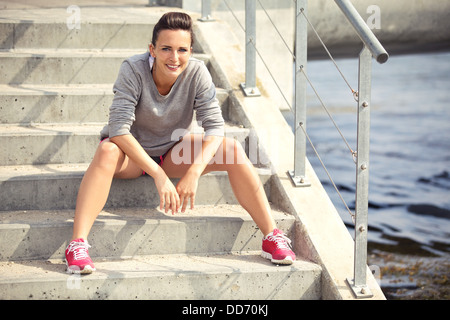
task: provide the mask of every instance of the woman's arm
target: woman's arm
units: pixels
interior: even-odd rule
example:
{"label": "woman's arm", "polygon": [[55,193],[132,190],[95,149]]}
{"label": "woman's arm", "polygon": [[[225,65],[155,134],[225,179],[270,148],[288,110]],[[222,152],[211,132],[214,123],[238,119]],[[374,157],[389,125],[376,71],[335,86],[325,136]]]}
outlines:
{"label": "woman's arm", "polygon": [[172,213],[177,212],[180,208],[180,198],[173,184],[164,171],[145,151],[136,139],[130,134],[125,135],[121,135],[110,138],[110,141],[116,144],[131,160],[148,174],[153,177],[160,197],[160,210],[164,207],[166,213],[172,209]]}

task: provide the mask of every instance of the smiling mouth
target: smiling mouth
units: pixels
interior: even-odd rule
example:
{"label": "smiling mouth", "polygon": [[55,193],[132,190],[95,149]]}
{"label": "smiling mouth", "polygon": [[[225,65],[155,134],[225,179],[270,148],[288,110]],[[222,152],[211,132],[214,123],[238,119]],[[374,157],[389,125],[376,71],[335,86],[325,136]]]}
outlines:
{"label": "smiling mouth", "polygon": [[170,70],[175,71],[181,66],[177,65],[167,65],[169,64],[166,65]]}

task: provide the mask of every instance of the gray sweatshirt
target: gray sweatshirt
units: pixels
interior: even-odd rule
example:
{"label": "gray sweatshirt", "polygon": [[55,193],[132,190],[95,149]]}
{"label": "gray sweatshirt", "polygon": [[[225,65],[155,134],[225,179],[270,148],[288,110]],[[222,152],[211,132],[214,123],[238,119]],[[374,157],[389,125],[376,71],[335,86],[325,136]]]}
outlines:
{"label": "gray sweatshirt", "polygon": [[102,138],[111,137],[128,134],[132,134],[150,156],[159,156],[164,154],[184,135],[190,131],[195,109],[196,121],[204,128],[206,136],[214,135],[219,136],[224,136],[224,122],[213,82],[208,70],[203,62],[191,57],[187,67],[178,77],[168,94],[164,96],[159,93],[151,73],[151,66],[152,61],[148,52],[133,56],[125,60],[121,65],[118,77],[113,87],[114,97],[110,107],[109,122],[100,133]]}

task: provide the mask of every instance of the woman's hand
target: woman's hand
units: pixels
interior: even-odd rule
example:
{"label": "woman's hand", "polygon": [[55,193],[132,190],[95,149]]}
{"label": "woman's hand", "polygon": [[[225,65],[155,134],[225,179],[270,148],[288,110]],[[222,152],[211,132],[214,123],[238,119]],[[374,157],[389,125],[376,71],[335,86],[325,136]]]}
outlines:
{"label": "woman's hand", "polygon": [[180,203],[182,206],[180,211],[184,213],[190,200],[190,209],[194,208],[195,197],[198,185],[199,175],[188,171],[180,180],[177,185],[176,189],[180,199]]}
{"label": "woman's hand", "polygon": [[166,214],[170,210],[172,210],[172,214],[176,213],[180,208],[180,198],[175,187],[169,178],[164,173],[159,175],[154,179],[160,198],[160,211],[164,208]]}
{"label": "woman's hand", "polygon": [[[217,151],[223,141],[223,137],[219,136],[210,136],[206,137],[200,137],[202,140],[202,151],[196,154],[193,161],[189,168],[177,184],[176,189],[180,198],[181,208],[181,212],[185,212],[186,208],[190,201],[190,208],[194,209],[195,198],[199,179],[206,167]],[[187,141],[190,144],[195,136],[191,135]]]}
{"label": "woman's hand", "polygon": [[150,157],[138,142],[131,134],[127,134],[110,138],[110,140],[118,145],[126,155],[148,174],[153,177],[160,197],[160,209],[166,208],[165,209],[166,214],[170,210],[172,210],[172,214],[176,212],[180,209],[180,200],[176,188],[166,174],[157,163],[150,158]]}

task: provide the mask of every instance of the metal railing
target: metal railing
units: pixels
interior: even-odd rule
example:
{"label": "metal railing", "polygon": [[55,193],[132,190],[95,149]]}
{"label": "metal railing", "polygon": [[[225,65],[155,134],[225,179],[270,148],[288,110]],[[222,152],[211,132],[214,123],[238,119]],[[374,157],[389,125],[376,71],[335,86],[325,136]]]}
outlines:
{"label": "metal railing", "polygon": [[[363,43],[363,48],[359,55],[358,82],[358,91],[351,88],[329,51],[308,19],[307,10],[308,0],[293,0],[295,4],[295,33],[294,40],[295,46],[293,54],[271,19],[270,20],[293,56],[295,67],[294,94],[294,105],[293,109],[295,117],[294,126],[295,141],[294,168],[287,173],[296,187],[306,187],[311,186],[305,174],[306,162],[306,140],[308,140],[344,204],[350,214],[355,225],[354,268],[354,276],[346,280],[356,298],[365,298],[373,296],[367,285],[367,246],[368,212],[369,158],[370,113],[371,99],[371,79],[372,57],[379,63],[387,62],[389,56],[383,47],[349,0],[334,0],[337,5],[354,28]],[[339,192],[309,137],[306,128],[306,100],[308,83],[312,88],[348,147],[356,166],[356,176],[355,213],[352,214]],[[344,80],[350,88],[357,103],[357,151],[353,151],[337,126],[307,75],[307,61],[308,25],[313,30]],[[256,86],[256,53],[260,57],[279,89],[280,88],[260,54],[256,46],[256,0],[245,0],[245,28],[241,26],[245,33],[245,47],[246,51],[245,64],[245,82],[240,85],[246,96],[260,96],[259,90]],[[210,0],[202,0],[202,16],[201,21],[212,21]],[[226,0],[223,1],[240,24]],[[259,5],[266,11],[259,0]]]}

